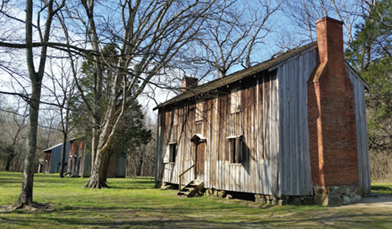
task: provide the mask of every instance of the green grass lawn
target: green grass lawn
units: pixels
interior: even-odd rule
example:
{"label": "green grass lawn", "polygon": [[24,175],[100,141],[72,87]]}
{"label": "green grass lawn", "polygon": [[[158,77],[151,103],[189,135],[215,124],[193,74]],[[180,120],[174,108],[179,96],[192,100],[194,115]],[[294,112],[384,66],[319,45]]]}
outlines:
{"label": "green grass lawn", "polygon": [[[0,212],[0,228],[157,228],[285,228],[392,228],[392,208],[359,207],[339,207],[335,208],[312,206],[283,206],[285,207],[259,205],[248,201],[228,200],[211,197],[189,198],[178,198],[174,190],[163,191],[154,188],[154,180],[146,178],[108,179],[111,189],[95,190],[80,188],[87,180],[82,178],[67,178],[60,179],[57,174],[36,174],[34,186],[34,201],[42,203],[51,203],[55,206],[53,212],[42,211],[31,213],[24,210],[19,210],[12,212]],[[21,187],[22,174],[0,172],[0,206],[12,204],[18,197]],[[392,188],[392,184],[380,184],[379,186]]]}

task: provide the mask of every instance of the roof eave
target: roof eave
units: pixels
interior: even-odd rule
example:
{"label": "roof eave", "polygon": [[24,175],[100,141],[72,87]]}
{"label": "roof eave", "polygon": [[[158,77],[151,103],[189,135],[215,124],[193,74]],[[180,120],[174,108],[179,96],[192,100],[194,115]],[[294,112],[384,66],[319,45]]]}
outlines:
{"label": "roof eave", "polygon": [[[210,88],[210,89],[205,91],[202,89],[210,85],[215,84],[220,81],[226,79],[230,84],[238,81],[249,76],[268,70],[268,71],[272,71],[299,55],[301,55],[314,49],[317,48],[317,42],[312,42],[294,50],[287,52],[280,56],[275,58],[272,58],[249,68],[238,71],[227,76],[226,77],[217,79],[196,87],[191,90],[192,91],[187,91],[153,108],[153,112],[154,111],[162,107],[176,103],[193,97],[201,93],[213,90],[222,86],[222,85]],[[232,82],[230,82],[229,78],[234,78]],[[180,96],[185,97],[178,100]],[[238,78],[235,77],[238,75]]]}

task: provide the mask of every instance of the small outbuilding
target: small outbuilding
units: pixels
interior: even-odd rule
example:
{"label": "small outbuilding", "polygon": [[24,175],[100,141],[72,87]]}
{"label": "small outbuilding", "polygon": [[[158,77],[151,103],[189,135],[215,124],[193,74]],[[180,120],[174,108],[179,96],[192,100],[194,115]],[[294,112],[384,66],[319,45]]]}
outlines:
{"label": "small outbuilding", "polygon": [[[67,142],[66,151],[64,162],[64,172],[68,173],[70,176],[79,177],[89,177],[91,173],[91,152],[89,152],[87,145],[84,141],[79,141],[75,138]],[[44,157],[42,165],[43,169],[42,170],[43,173],[59,173],[60,171],[61,152],[63,143],[61,143],[54,146],[44,150]],[[107,177],[112,178],[114,177],[119,178],[126,178],[126,158],[125,154],[117,153],[116,152],[110,154],[108,166],[108,172]]]}
{"label": "small outbuilding", "polygon": [[[63,144],[61,143],[44,150],[43,170],[43,173],[59,173],[60,171],[61,153]],[[64,168],[66,168],[67,167],[69,147],[69,143],[67,143],[64,161]]]}

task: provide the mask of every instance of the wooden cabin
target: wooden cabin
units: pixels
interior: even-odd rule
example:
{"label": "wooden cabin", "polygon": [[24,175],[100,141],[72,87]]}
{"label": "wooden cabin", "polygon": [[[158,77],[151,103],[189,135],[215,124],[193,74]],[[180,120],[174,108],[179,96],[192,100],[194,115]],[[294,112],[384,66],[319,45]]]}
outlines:
{"label": "wooden cabin", "polygon": [[[91,153],[88,152],[86,143],[82,141],[78,141],[75,138],[70,140],[69,154],[68,163],[68,171],[70,176],[81,177],[89,177],[91,174]],[[122,154],[118,153],[111,153],[109,161],[107,175],[108,178],[114,178],[112,177],[121,178],[126,178],[126,156]]]}
{"label": "wooden cabin", "polygon": [[[61,143],[44,150],[43,170],[43,173],[59,173],[60,171],[61,153],[63,144]],[[66,152],[64,160],[64,168],[68,167],[67,166],[67,161],[69,148],[69,144],[67,142],[66,148]]]}
{"label": "wooden cabin", "polygon": [[195,180],[200,180],[206,189],[231,191],[255,194],[256,200],[265,201],[289,201],[293,198],[306,196],[312,198],[319,205],[334,205],[347,204],[359,201],[362,195],[370,193],[370,185],[365,104],[365,90],[368,86],[354,69],[344,60],[342,22],[327,17],[316,21],[317,33],[317,41],[285,53],[280,56],[219,79],[197,86],[197,79],[185,78],[183,93],[154,108],[158,110],[158,126],[156,160],[156,184],[179,184],[181,174],[181,185],[185,185]]}

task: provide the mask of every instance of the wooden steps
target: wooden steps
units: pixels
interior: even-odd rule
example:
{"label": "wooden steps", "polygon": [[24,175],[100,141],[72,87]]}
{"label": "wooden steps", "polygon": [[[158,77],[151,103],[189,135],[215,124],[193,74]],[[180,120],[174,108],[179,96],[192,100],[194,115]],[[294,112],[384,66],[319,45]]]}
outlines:
{"label": "wooden steps", "polygon": [[204,182],[200,180],[194,180],[192,181],[181,189],[177,194],[177,195],[189,197],[193,197],[197,195],[198,193],[204,189]]}

